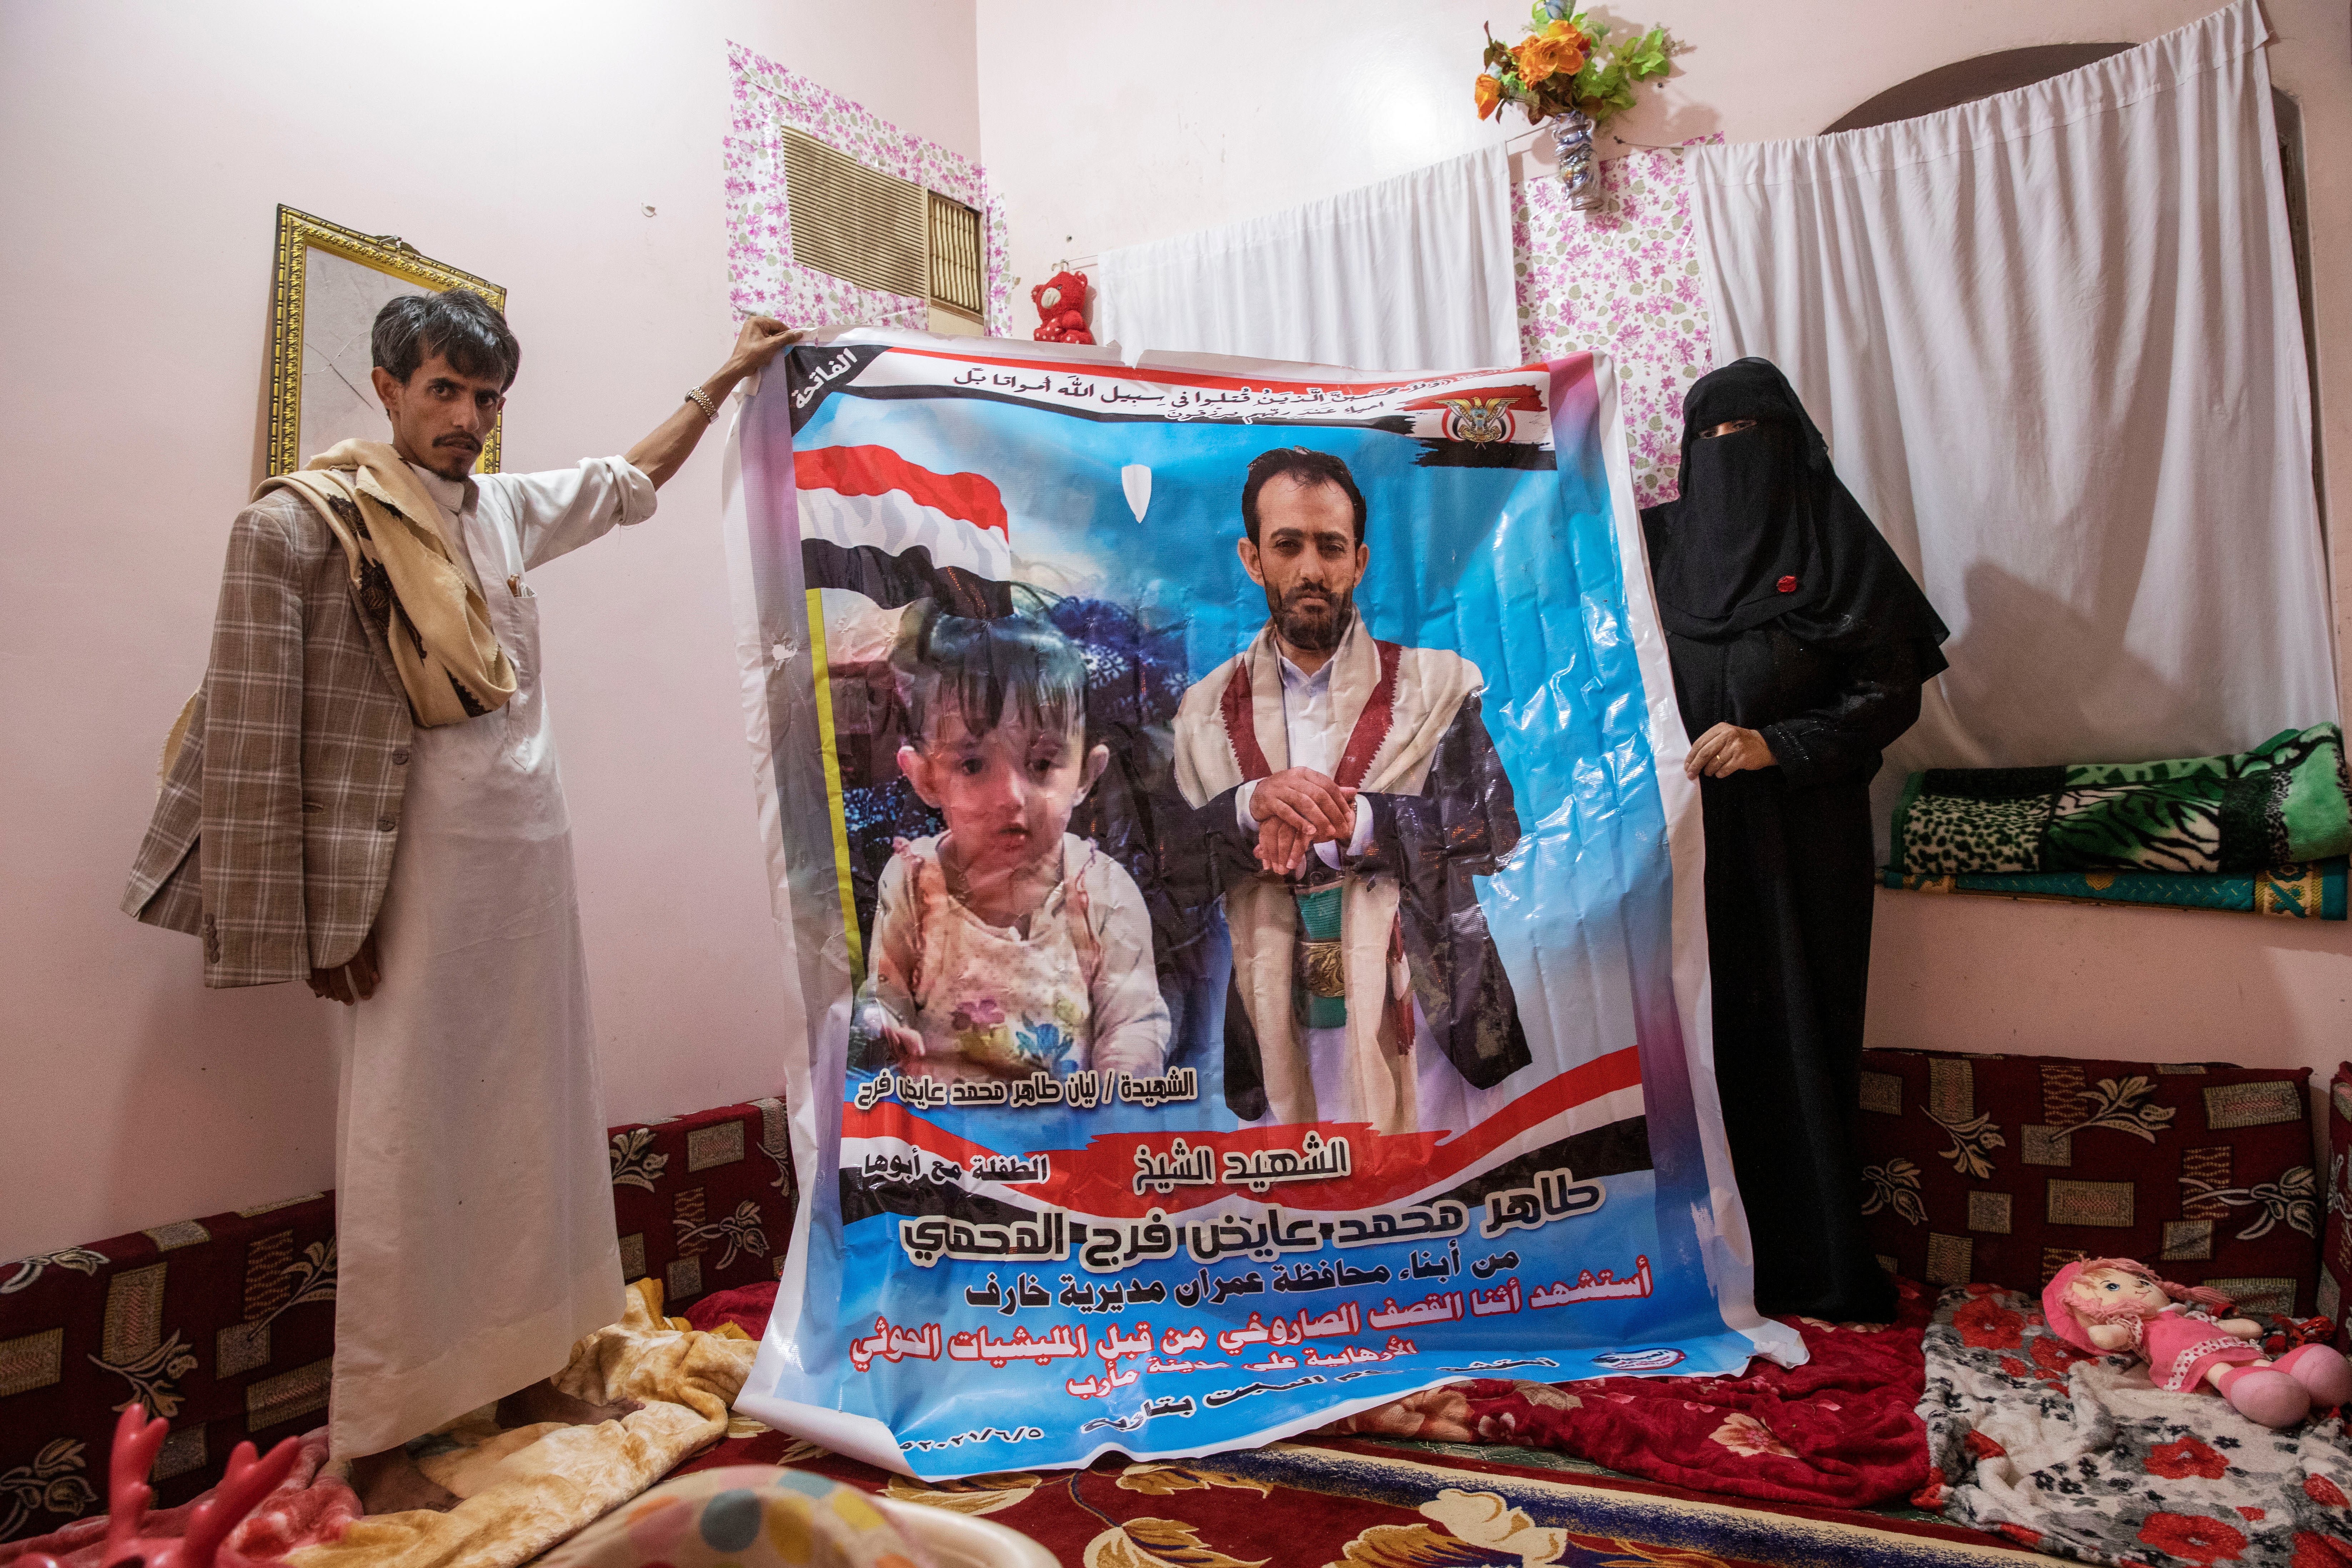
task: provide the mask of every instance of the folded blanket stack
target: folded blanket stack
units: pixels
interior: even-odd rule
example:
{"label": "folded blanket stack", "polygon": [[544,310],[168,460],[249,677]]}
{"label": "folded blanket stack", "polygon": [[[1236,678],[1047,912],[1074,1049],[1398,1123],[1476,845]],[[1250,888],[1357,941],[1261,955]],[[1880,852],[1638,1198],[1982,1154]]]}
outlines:
{"label": "folded blanket stack", "polygon": [[2007,769],[1931,770],[1910,775],[1895,810],[1886,883],[1889,887],[2237,910],[2297,918],[2346,919],[2346,855],[2352,850],[2352,800],[2340,728],[2333,723],[2283,732],[2246,753],[2167,761]]}

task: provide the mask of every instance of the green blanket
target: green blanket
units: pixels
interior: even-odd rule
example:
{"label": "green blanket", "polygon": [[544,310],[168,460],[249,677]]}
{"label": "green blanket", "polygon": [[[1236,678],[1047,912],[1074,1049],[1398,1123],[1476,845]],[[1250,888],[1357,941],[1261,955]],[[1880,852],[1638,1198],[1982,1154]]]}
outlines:
{"label": "green blanket", "polygon": [[2342,732],[2332,723],[2279,734],[2247,753],[2182,760],[2011,769],[1932,770],[1910,775],[1895,814],[1889,872],[1906,877],[2143,871],[2178,875],[2246,874],[2344,856],[2352,849],[2352,794],[2348,794]]}
{"label": "green blanket", "polygon": [[1961,873],[1940,876],[1910,875],[1890,868],[1884,873],[1886,887],[1917,891],[1992,895],[2042,900],[2137,904],[2255,913],[2286,918],[2344,921],[2347,916],[2347,860],[2340,858],[2270,868],[2248,874],[2182,875],[2147,871],[2021,873]]}

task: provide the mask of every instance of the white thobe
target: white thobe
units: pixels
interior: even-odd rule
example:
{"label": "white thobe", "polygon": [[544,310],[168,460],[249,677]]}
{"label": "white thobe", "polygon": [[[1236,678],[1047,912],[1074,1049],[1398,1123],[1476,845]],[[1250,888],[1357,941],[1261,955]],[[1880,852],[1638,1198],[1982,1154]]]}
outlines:
{"label": "white thobe", "polygon": [[438,521],[459,562],[483,590],[492,628],[513,663],[518,688],[503,708],[459,724],[414,730],[394,858],[375,928],[382,978],[373,998],[350,1009],[341,1067],[337,1174],[339,1277],[331,1419],[331,1451],[341,1458],[383,1451],[562,1369],[573,1341],[621,1317],[623,1288],[565,803],[541,680],[538,610],[528,571],[655,510],[652,483],[623,458],[535,475],[485,475],[461,483],[415,469],[443,510]]}
{"label": "white thobe", "polygon": [[[1507,1103],[1511,1096],[1498,1086],[1482,1089],[1469,1084],[1434,1039],[1416,997],[1414,1002],[1414,1120],[1419,1131],[1460,1132]],[[1332,659],[1309,675],[1278,652],[1289,765],[1332,775],[1350,737],[1339,728],[1330,691]],[[1374,1113],[1362,1099],[1359,1077],[1348,1069],[1346,1027],[1303,1029],[1318,1118],[1328,1121],[1370,1121]],[[1355,831],[1344,852],[1349,858],[1363,853],[1370,845],[1372,826],[1370,803],[1357,797]],[[1255,834],[1258,825],[1251,810],[1255,781],[1235,791],[1236,812],[1244,830]],[[1334,841],[1314,847],[1325,864],[1341,867],[1341,847]],[[1349,997],[1349,1006],[1377,1005]]]}

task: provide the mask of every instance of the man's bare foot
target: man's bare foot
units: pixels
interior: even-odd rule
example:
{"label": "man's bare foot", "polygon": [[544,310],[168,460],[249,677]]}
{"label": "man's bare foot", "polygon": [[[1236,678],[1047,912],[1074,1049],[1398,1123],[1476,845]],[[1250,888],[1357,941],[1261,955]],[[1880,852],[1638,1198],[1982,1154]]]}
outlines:
{"label": "man's bare foot", "polygon": [[625,1400],[607,1405],[595,1405],[557,1390],[550,1380],[543,1379],[499,1401],[495,1416],[501,1426],[511,1427],[544,1422],[559,1422],[570,1425],[589,1425],[619,1419],[643,1407],[639,1401]]}
{"label": "man's bare foot", "polygon": [[456,1507],[459,1500],[454,1494],[425,1477],[403,1447],[395,1447],[352,1461],[350,1481],[366,1515],[418,1510],[445,1512]]}

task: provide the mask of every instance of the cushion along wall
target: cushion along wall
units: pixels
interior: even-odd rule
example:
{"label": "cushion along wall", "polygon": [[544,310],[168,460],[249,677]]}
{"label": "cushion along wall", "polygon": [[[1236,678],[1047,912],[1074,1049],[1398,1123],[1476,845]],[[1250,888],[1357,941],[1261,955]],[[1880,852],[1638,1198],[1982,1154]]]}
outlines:
{"label": "cushion along wall", "polygon": [[2315,1310],[2321,1209],[2305,1106],[2306,1069],[2251,1069],[2221,1063],[2153,1063],[2042,1056],[1968,1055],[1876,1049],[1864,1052],[1857,1131],[1864,1157],[1864,1209],[1883,1265],[1934,1285],[1989,1284],[2037,1294],[2063,1264],[2089,1255],[2142,1258],[2168,1279],[2221,1289],[2246,1310],[2305,1316]]}

